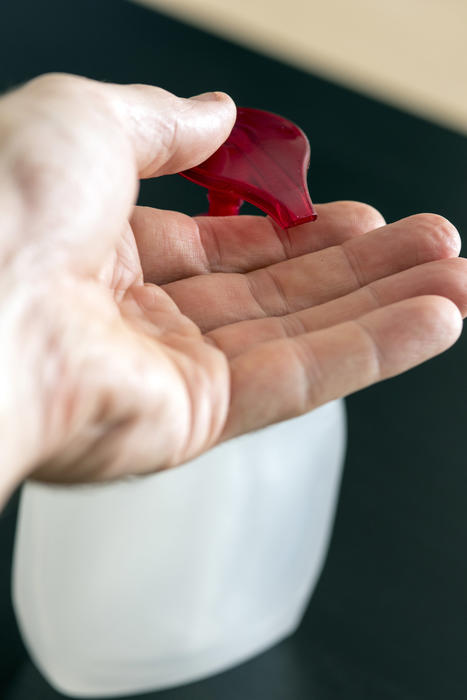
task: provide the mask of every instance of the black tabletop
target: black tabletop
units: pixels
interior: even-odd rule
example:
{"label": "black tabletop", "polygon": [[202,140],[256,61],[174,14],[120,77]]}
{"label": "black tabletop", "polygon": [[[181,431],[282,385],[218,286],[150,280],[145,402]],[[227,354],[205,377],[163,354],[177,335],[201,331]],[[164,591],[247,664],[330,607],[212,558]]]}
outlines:
{"label": "black tabletop", "polygon": [[[349,397],[349,446],[335,529],[326,566],[301,627],[294,636],[241,667],[199,683],[145,696],[157,700],[222,700],[267,698],[273,700],[465,700],[467,694],[467,471],[464,430],[467,405],[467,342],[464,336],[451,351],[404,375]],[[310,136],[312,152],[310,183],[313,200],[360,199],[377,206],[389,221],[420,211],[433,211],[448,216],[462,231],[467,229],[467,139],[310,75],[122,0],[81,0],[72,4],[58,0],[18,0],[0,5],[0,91],[45,71],[67,71],[109,81],[154,83],[185,96],[216,88],[230,93],[238,104],[280,112],[298,123]],[[0,687],[6,700],[49,700],[64,698],[45,683],[26,655],[16,629],[9,596],[9,578],[16,503],[14,498],[0,519]],[[193,213],[204,209],[202,191],[181,178],[171,177],[143,184],[141,202]]]}

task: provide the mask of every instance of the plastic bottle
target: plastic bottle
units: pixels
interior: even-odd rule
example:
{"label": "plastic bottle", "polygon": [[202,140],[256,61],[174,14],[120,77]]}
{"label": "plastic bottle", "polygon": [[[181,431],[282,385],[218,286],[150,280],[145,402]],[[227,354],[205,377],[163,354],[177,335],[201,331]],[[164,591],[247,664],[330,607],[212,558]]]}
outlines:
{"label": "plastic bottle", "polygon": [[103,697],[155,690],[199,679],[232,666],[273,645],[297,627],[321,569],[332,525],[345,444],[345,422],[343,401],[326,404],[309,414],[227,442],[187,465],[153,476],[106,485],[54,487],[31,482],[25,485],[21,500],[14,560],[13,588],[14,606],[27,647],[41,672],[57,689],[71,696]]}

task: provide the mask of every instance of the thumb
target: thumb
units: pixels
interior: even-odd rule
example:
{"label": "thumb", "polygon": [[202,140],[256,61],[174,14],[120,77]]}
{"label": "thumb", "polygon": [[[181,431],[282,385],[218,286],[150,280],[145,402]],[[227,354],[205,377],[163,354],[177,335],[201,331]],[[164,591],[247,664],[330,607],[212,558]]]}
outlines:
{"label": "thumb", "polygon": [[178,172],[197,165],[205,160],[220,147],[227,138],[235,122],[236,112],[234,103],[227,94],[220,92],[209,92],[186,99],[178,97],[160,88],[144,85],[119,86],[115,85],[103,85],[132,145],[138,166],[139,177],[145,178]]}
{"label": "thumb", "polygon": [[96,270],[124,230],[136,197],[138,178],[167,174],[192,167],[209,157],[227,138],[235,121],[235,105],[225,93],[214,92],[187,99],[178,97],[160,88],[144,85],[123,86],[103,83],[71,75],[53,74],[40,77],[0,99],[0,173],[4,174],[0,191],[0,226],[5,216],[13,233],[0,239],[0,259],[11,257],[15,251],[32,243],[36,249],[39,243],[41,264],[56,266],[58,258],[88,271]]}

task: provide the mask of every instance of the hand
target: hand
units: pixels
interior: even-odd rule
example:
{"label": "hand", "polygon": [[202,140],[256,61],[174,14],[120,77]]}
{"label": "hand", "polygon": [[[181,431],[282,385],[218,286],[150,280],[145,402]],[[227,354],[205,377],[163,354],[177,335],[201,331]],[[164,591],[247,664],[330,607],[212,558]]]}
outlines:
{"label": "hand", "polygon": [[386,226],[377,211],[361,203],[339,202],[317,206],[319,221],[284,232],[264,217],[191,218],[179,213],[134,206],[138,179],[176,172],[205,160],[227,137],[235,119],[235,106],[225,94],[215,93],[185,100],[154,87],[108,85],[70,76],[52,75],[39,78],[0,100],[0,327],[3,394],[0,403],[3,495],[25,476],[59,482],[109,479],[167,468],[182,463],[226,439],[305,412],[325,402],[401,372],[445,350],[458,338],[467,304],[466,261],[457,258],[461,244],[454,226],[439,216],[424,213]]}

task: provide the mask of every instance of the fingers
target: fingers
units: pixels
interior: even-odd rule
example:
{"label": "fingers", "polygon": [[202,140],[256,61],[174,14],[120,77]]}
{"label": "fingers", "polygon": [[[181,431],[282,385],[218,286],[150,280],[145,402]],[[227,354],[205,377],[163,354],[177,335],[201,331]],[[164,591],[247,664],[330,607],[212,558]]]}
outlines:
{"label": "fingers", "polygon": [[146,280],[158,284],[163,284],[180,279],[210,272],[246,272],[331,246],[338,245],[351,238],[384,225],[384,218],[371,206],[358,202],[343,201],[317,205],[318,221],[283,231],[270,218],[258,216],[220,217],[199,217],[193,219],[177,212],[168,212],[147,207],[135,207],[131,222]]}
{"label": "fingers", "polygon": [[456,256],[460,248],[459,234],[447,220],[434,214],[419,214],[359,236],[350,238],[341,245],[275,264],[246,274],[221,274],[195,277],[166,285],[165,289],[182,311],[206,332],[223,325],[242,320],[284,315],[342,297],[376,280],[423,263]]}
{"label": "fingers", "polygon": [[330,328],[260,345],[234,359],[231,364],[231,404],[229,418],[222,436],[226,439],[304,413],[324,403],[405,371],[445,350],[453,344],[461,332],[461,316],[455,305],[446,299],[434,295],[407,300],[372,312],[355,321],[346,322]]}
{"label": "fingers", "polygon": [[207,158],[227,138],[235,119],[235,107],[230,98],[221,92],[184,100],[153,86],[124,86],[105,84],[83,78],[58,74],[42,76],[0,100],[0,137],[2,141],[2,158],[0,170],[8,188],[17,192],[20,200],[13,205],[20,210],[16,218],[23,224],[18,234],[28,240],[42,240],[48,251],[41,263],[57,257],[94,270],[121,232],[135,200],[138,177],[154,176],[190,167]]}
{"label": "fingers", "polygon": [[450,299],[458,308],[463,318],[467,315],[467,260],[462,257],[420,265],[392,276],[380,279],[346,296],[315,307],[284,316],[265,318],[245,321],[221,327],[210,332],[208,336],[230,359],[261,343],[324,329],[340,323],[357,319],[361,316],[374,310],[409,298],[427,295],[438,295]]}

